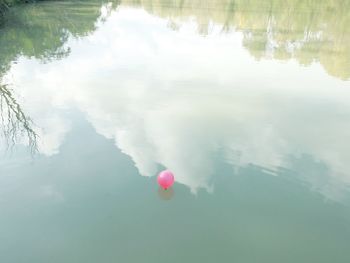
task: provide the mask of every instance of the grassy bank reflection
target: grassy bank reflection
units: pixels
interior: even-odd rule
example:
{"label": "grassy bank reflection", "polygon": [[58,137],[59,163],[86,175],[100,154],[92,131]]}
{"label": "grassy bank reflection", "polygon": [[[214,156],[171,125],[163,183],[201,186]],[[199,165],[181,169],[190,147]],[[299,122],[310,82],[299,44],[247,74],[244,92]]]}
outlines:
{"label": "grassy bank reflection", "polygon": [[345,80],[350,79],[350,21],[350,2],[333,0],[322,1],[272,0],[213,0],[209,1],[189,0],[166,1],[162,0],[125,0],[121,3],[128,6],[139,6],[151,13],[161,17],[169,19],[169,25],[175,30],[181,26],[181,22],[193,17],[198,25],[198,34],[209,35],[212,23],[221,25],[223,33],[233,30],[237,30],[242,32],[244,36],[243,44],[256,59],[269,58],[284,60],[293,58],[303,65],[308,65],[314,62],[319,62],[330,75]]}

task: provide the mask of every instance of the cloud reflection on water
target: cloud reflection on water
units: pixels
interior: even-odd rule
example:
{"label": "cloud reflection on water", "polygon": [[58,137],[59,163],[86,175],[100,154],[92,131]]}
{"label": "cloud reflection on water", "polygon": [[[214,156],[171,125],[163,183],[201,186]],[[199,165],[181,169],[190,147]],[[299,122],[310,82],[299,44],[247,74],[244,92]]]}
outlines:
{"label": "cloud reflection on water", "polygon": [[[221,34],[221,27],[213,25],[211,33],[205,37],[196,34],[196,24],[190,20],[175,32],[169,28],[167,20],[152,16],[139,9],[121,8],[111,14],[95,33],[83,39],[70,39],[67,44],[71,49],[71,54],[66,59],[45,64],[33,59],[20,59],[18,64],[13,66],[8,75],[21,96],[23,106],[38,126],[39,150],[46,155],[56,154],[70,129],[71,121],[64,113],[67,109],[77,109],[82,112],[98,133],[114,141],[121,150],[132,158],[141,175],[148,176],[155,175],[159,164],[173,171],[178,182],[187,185],[194,193],[201,187],[213,191],[212,179],[215,163],[214,156],[219,152],[223,153],[226,161],[234,167],[243,167],[251,164],[272,169],[283,167],[295,171],[316,190],[332,199],[340,199],[350,181],[350,171],[347,135],[350,127],[349,82],[339,80],[327,75],[318,63],[305,68],[292,61],[282,63],[271,60],[255,61],[242,45],[243,34],[236,32]],[[321,168],[322,176],[311,174],[307,165],[300,165],[305,156],[310,156],[308,165],[313,164]]]}

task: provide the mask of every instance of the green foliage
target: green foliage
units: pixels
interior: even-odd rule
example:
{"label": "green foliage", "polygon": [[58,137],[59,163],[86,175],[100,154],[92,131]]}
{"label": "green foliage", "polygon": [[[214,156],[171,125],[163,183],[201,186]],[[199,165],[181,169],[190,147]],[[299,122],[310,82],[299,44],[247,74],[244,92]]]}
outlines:
{"label": "green foliage", "polygon": [[82,37],[87,35],[95,30],[95,23],[100,15],[101,1],[68,1],[66,2],[44,2],[39,4],[14,7],[7,15],[8,19],[5,24],[0,30],[0,75],[7,70],[11,62],[15,60],[19,56],[35,57],[42,60],[43,62],[64,57],[68,55],[70,51],[69,47],[65,47],[64,45],[70,36],[77,37]]}
{"label": "green foliage", "polygon": [[5,15],[9,8],[13,6],[18,4],[23,3],[33,2],[33,0],[32,1],[28,0],[0,0],[0,24],[4,18]]}

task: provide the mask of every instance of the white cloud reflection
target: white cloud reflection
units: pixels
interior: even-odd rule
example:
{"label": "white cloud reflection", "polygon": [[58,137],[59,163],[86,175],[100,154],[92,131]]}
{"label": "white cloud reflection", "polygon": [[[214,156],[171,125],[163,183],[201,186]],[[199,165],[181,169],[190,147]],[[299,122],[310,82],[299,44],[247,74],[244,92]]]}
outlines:
{"label": "white cloud reflection", "polygon": [[195,23],[190,20],[176,32],[170,29],[166,20],[151,16],[144,11],[136,9],[120,8],[109,17],[103,25],[91,36],[79,40],[71,39],[67,44],[73,51],[68,58],[45,65],[33,59],[21,59],[18,64],[13,66],[9,74],[26,111],[42,129],[38,131],[41,138],[40,151],[48,155],[57,153],[65,135],[69,132],[70,124],[64,114],[65,109],[80,109],[99,134],[114,139],[116,144],[123,152],[131,157],[142,175],[149,176],[155,175],[158,163],[170,169],[176,174],[177,181],[188,186],[195,192],[200,188],[212,190],[211,179],[214,167],[213,157],[219,150],[225,154],[226,160],[237,167],[251,164],[272,168],[280,166],[292,169],[299,169],[295,162],[303,156],[312,156],[313,160],[327,167],[326,175],[312,174],[311,170],[301,170],[300,174],[311,186],[331,199],[339,199],[350,180],[349,146],[350,114],[350,84],[328,76],[318,64],[303,68],[294,61],[283,63],[270,60],[255,61],[242,46],[242,35],[238,33],[222,34],[221,27],[213,25],[212,33],[205,37],[198,35]]}

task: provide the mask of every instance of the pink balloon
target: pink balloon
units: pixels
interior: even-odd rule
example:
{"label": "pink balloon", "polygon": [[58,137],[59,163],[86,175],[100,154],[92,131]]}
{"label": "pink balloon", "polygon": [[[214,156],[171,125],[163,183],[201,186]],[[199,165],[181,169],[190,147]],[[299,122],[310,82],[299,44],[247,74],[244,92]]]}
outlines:
{"label": "pink balloon", "polygon": [[158,183],[162,188],[166,189],[172,186],[174,182],[174,176],[172,172],[168,170],[163,170],[165,171],[160,172],[157,179]]}

